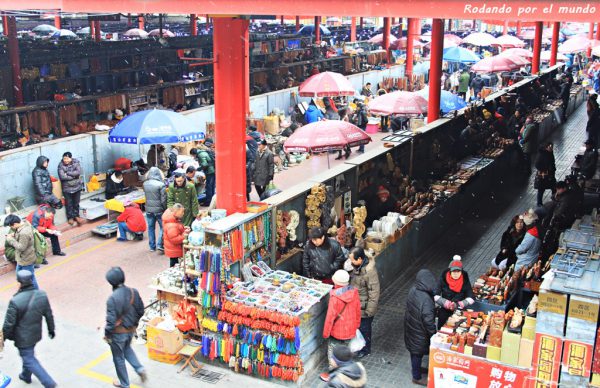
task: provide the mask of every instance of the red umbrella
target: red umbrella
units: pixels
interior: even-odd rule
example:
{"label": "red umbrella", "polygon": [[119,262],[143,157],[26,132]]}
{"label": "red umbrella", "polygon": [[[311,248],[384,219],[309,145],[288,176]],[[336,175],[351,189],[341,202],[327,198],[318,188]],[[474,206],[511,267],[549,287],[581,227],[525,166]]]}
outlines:
{"label": "red umbrella", "polygon": [[[535,29],[526,29],[528,30],[523,30],[519,37],[524,40],[534,40],[535,38]],[[552,38],[553,32],[552,33],[552,28],[548,29],[544,29],[542,33],[543,38]]]}
{"label": "red umbrella", "polygon": [[321,120],[298,128],[284,143],[284,148],[286,152],[323,152],[331,150],[339,150],[347,146],[354,147],[369,143],[372,139],[368,134],[356,126],[348,122],[337,120]]}
{"label": "red umbrella", "polygon": [[503,48],[525,47],[525,42],[514,36],[508,35],[502,35],[494,40],[491,44],[493,46],[499,46]]}
{"label": "red umbrella", "polygon": [[127,37],[136,37],[144,39],[148,37],[148,33],[144,30],[137,28],[133,28],[135,29],[131,29],[125,32],[123,35]]}
{"label": "red umbrella", "polygon": [[458,37],[457,35],[451,34],[445,34],[444,37],[444,41],[446,41],[446,40],[454,42],[456,45],[460,45],[462,42],[462,38]]}
{"label": "red umbrella", "polygon": [[533,52],[529,50],[521,48],[510,48],[505,50],[504,50],[498,55],[505,56],[510,56],[508,57],[515,55],[524,58],[532,58],[533,56]]}
{"label": "red umbrella", "polygon": [[368,106],[370,111],[377,114],[388,115],[392,114],[417,115],[427,113],[428,101],[418,94],[413,92],[400,91],[396,91],[379,96],[369,102]]}
{"label": "red umbrella", "polygon": [[352,84],[344,75],[333,72],[323,72],[312,76],[305,80],[299,87],[299,95],[305,97],[343,96],[351,96],[355,95],[355,90]]}
{"label": "red umbrella", "polygon": [[513,55],[508,54],[504,55],[499,55],[506,58],[510,60],[520,67],[523,66],[525,66],[531,63],[528,59],[517,55]]}
{"label": "red umbrella", "polygon": [[[398,39],[391,43],[390,44],[390,49],[395,50],[406,50],[407,48],[407,37],[403,37],[399,39]],[[413,48],[420,48],[424,47],[424,44],[418,40],[414,39],[413,40]]]}
{"label": "red umbrella", "polygon": [[559,46],[558,51],[564,54],[571,54],[585,51],[589,48],[595,47],[599,45],[600,41],[596,40],[591,40],[587,37],[583,36],[577,36],[567,40]]}
{"label": "red umbrella", "polygon": [[511,71],[516,69],[520,67],[520,65],[514,64],[516,63],[509,58],[501,56],[494,56],[485,58],[475,64],[471,68],[472,71],[482,73],[489,73],[507,71]]}
{"label": "red umbrella", "polygon": [[[370,43],[377,44],[381,45],[383,42],[383,34],[377,34],[369,39],[368,42]],[[397,40],[398,39],[394,36],[390,34],[389,41],[390,39],[390,44]]]}

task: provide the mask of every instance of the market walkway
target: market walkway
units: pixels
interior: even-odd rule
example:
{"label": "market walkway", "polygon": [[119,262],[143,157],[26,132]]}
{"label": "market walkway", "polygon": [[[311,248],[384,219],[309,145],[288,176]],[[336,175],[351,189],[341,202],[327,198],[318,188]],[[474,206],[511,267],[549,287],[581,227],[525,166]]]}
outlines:
{"label": "market walkway", "polygon": [[[507,227],[512,217],[536,205],[536,192],[533,188],[533,174],[528,178],[516,175],[506,182],[501,182],[487,201],[482,201],[470,212],[457,221],[457,226],[448,231],[436,242],[410,267],[383,292],[373,327],[373,353],[362,361],[368,370],[368,387],[386,388],[411,386],[410,357],[404,345],[404,313],[407,295],[418,271],[423,268],[430,269],[436,277],[446,268],[454,254],[462,255],[466,270],[471,274],[471,279],[487,270],[490,262],[499,248],[501,235]],[[583,103],[569,118],[565,126],[556,130],[549,140],[554,143],[558,180],[568,174],[575,155],[581,151],[586,137],[585,127],[587,122],[586,107]],[[324,386],[319,384],[318,373],[326,371],[326,363],[321,363],[321,370],[312,371],[304,387]]]}

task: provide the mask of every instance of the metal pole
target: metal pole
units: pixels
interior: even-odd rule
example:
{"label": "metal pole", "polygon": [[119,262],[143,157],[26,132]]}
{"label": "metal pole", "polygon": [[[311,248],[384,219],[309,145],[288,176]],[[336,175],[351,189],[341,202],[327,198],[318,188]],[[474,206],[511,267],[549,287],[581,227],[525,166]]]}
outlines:
{"label": "metal pole", "polygon": [[356,40],[356,30],[357,32],[356,25],[356,17],[352,17],[351,19],[350,34],[350,40],[351,42],[355,42]]}
{"label": "metal pole", "polygon": [[551,49],[550,66],[552,66],[556,65],[557,61],[558,45],[560,30],[560,22],[554,22],[553,25],[553,32],[551,44]]}
{"label": "metal pole", "polygon": [[54,18],[54,25],[57,29],[61,29],[61,19],[60,15],[56,15]]}
{"label": "metal pole", "polygon": [[7,28],[8,44],[9,58],[12,72],[13,96],[15,106],[22,106],[24,102],[23,98],[21,73],[20,64],[20,53],[17,35],[16,19],[14,16],[8,17],[4,16],[7,18]]}
{"label": "metal pole", "polygon": [[161,12],[159,15],[159,37],[162,38],[163,36],[163,15]]}
{"label": "metal pole", "polygon": [[198,29],[197,28],[197,18],[196,14],[190,14],[190,30],[191,36],[197,36]]}
{"label": "metal pole", "polygon": [[531,69],[532,76],[538,73],[540,69],[540,58],[542,42],[543,24],[542,22],[536,22],[535,26],[535,36],[533,48],[532,71]]}
{"label": "metal pole", "polygon": [[298,16],[296,16],[295,21],[295,30],[297,33],[300,29],[300,17]]}
{"label": "metal pole", "polygon": [[432,19],[432,35],[430,59],[429,93],[427,121],[429,124],[439,118],[440,108],[441,85],[442,67],[444,28],[443,19]]}
{"label": "metal pole", "polygon": [[391,23],[390,24],[391,21],[389,17],[385,17],[384,19],[383,34],[383,48],[386,52],[387,59],[386,62],[388,66],[391,64],[391,56],[389,47],[390,45]]}

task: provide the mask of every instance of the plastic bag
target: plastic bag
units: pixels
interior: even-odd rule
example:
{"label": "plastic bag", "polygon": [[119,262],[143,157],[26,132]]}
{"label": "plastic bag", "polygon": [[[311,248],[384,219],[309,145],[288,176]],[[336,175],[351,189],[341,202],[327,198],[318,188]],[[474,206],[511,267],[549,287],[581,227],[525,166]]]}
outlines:
{"label": "plastic bag", "polygon": [[350,350],[354,353],[358,352],[363,349],[366,344],[366,342],[362,334],[359,329],[358,330],[357,328],[355,337],[350,340],[349,346]]}
{"label": "plastic bag", "polygon": [[184,299],[174,308],[172,316],[176,322],[178,329],[183,332],[194,330],[198,328],[198,321],[196,315],[196,310],[195,306],[190,303],[187,299]]}

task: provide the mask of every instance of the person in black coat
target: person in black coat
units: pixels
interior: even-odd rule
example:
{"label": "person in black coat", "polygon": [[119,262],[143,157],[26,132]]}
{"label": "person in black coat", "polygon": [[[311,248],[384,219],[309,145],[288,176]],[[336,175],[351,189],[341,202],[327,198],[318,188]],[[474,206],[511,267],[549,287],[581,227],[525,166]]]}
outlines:
{"label": "person in black coat", "polygon": [[597,98],[597,94],[592,95],[588,98],[587,107],[588,120],[586,126],[586,130],[588,134],[588,140],[594,141],[594,144],[599,144],[600,126],[600,109],[598,105]]}
{"label": "person in black coat", "polygon": [[422,360],[425,355],[429,353],[430,339],[436,332],[435,319],[435,306],[434,297],[437,293],[437,282],[433,274],[428,269],[422,269],[417,273],[415,283],[408,293],[407,304],[404,320],[404,339],[406,347],[411,356],[412,378],[413,383],[426,386],[427,384],[427,377],[423,379],[421,369]]}
{"label": "person in black coat", "polygon": [[340,244],[337,240],[327,237],[324,229],[319,227],[312,227],[308,233],[308,240],[305,246],[302,259],[303,275],[307,277],[317,279],[332,284],[331,278],[336,271],[342,268],[345,261],[345,257]]}
{"label": "person in black coat", "polygon": [[595,175],[597,167],[598,155],[594,142],[589,139],[585,141],[585,145],[586,149],[581,159],[580,163],[580,170],[583,176],[587,179],[591,179]]}
{"label": "person in black coat", "polygon": [[467,272],[463,270],[461,256],[455,255],[448,268],[441,274],[439,289],[441,293],[433,298],[441,308],[438,312],[438,328],[441,328],[456,309],[465,309],[474,303],[472,287]]}
{"label": "person in black coat", "polygon": [[555,192],[556,180],[555,175],[556,169],[555,158],[553,152],[553,144],[549,142],[540,146],[535,164],[535,168],[538,170],[534,182],[534,188],[537,189],[537,206],[543,206],[543,196],[546,190],[551,190],[553,195]]}
{"label": "person in black coat", "polygon": [[32,176],[35,198],[37,204],[48,204],[55,208],[62,209],[62,203],[53,193],[53,187],[51,177],[48,168],[49,159],[45,156],[39,156],[36,161],[36,166],[32,172]]}
{"label": "person in black coat", "polygon": [[501,238],[501,244],[500,251],[494,260],[492,260],[492,266],[503,270],[510,267],[511,265],[515,264],[517,259],[515,251],[516,247],[518,247],[525,235],[525,225],[523,219],[519,214],[511,220],[511,223],[507,229],[503,234]]}
{"label": "person in black coat", "polygon": [[19,379],[28,384],[32,382],[32,374],[36,376],[45,388],[55,387],[56,383],[36,359],[34,352],[35,345],[42,339],[42,319],[45,318],[48,330],[48,335],[52,340],[55,336],[55,326],[52,312],[46,292],[36,289],[33,283],[33,273],[27,270],[19,270],[17,274],[17,279],[20,284],[19,290],[10,300],[3,327],[3,334],[5,339],[12,340],[18,349],[23,363],[23,367]]}
{"label": "person in black coat", "polygon": [[127,191],[123,180],[123,174],[119,171],[114,171],[106,180],[105,197],[107,200],[115,198],[115,196],[122,194]]}
{"label": "person in black coat", "polygon": [[113,267],[106,273],[106,278],[113,288],[113,291],[107,302],[107,311],[105,331],[105,340],[109,344],[113,356],[113,360],[119,380],[112,382],[115,387],[129,387],[130,385],[125,361],[129,362],[144,383],[147,376],[144,368],[139,361],[135,353],[131,347],[131,342],[140,319],[144,313],[144,304],[137,290],[125,286],[125,275],[123,271],[120,267]]}

